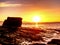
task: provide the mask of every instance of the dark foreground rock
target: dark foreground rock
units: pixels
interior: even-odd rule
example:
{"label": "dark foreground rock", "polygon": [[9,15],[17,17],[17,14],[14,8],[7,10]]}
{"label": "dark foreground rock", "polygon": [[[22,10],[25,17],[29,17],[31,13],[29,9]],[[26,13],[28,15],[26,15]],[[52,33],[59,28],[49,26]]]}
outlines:
{"label": "dark foreground rock", "polygon": [[[5,45],[15,45],[16,43],[15,42],[15,38],[16,34],[15,34],[18,29],[18,27],[21,27],[22,23],[22,18],[18,17],[9,17],[4,21],[2,26],[0,26],[0,44]],[[14,32],[15,32],[15,33],[14,34]]]}
{"label": "dark foreground rock", "polygon": [[33,45],[47,45],[45,44],[33,43],[35,44],[30,44]]}
{"label": "dark foreground rock", "polygon": [[49,42],[47,43],[50,45],[50,44],[55,45],[60,45],[60,39],[53,39]]}
{"label": "dark foreground rock", "polygon": [[[39,40],[43,41],[43,38],[40,36],[36,36],[38,35],[34,34],[34,31],[27,30],[23,30],[19,28],[17,29],[18,30],[11,33],[10,31],[10,34],[7,30],[9,29],[4,28],[3,30],[1,27],[0,32],[0,43],[4,45],[18,45],[23,42],[26,41],[30,42],[35,41],[41,41]],[[31,44],[34,45],[40,45],[38,44]],[[42,45],[44,44],[39,44]],[[4,30],[5,30],[5,31],[4,32]]]}

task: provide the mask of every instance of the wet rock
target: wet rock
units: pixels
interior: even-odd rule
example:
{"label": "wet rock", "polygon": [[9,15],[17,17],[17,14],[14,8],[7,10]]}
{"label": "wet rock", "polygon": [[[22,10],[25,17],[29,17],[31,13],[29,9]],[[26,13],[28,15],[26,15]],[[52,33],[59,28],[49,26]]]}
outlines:
{"label": "wet rock", "polygon": [[34,44],[31,45],[46,45],[46,44],[34,43]]}
{"label": "wet rock", "polygon": [[60,45],[60,39],[53,39],[49,42],[47,43],[50,44]]}

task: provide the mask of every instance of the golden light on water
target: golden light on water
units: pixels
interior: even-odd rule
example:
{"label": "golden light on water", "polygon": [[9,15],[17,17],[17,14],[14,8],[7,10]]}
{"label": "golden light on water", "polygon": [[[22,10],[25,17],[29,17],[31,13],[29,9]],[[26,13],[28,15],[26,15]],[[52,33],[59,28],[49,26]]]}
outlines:
{"label": "golden light on water", "polygon": [[38,16],[34,16],[33,18],[33,22],[35,22],[35,27],[38,27],[38,22],[42,21],[40,20],[42,19]]}

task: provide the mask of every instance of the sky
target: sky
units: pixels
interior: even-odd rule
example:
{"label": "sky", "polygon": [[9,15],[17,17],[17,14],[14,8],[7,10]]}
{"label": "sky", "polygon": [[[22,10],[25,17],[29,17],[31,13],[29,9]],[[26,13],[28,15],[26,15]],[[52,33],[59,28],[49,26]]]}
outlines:
{"label": "sky", "polygon": [[22,17],[23,18],[23,22],[32,22],[32,18],[35,16],[39,16],[41,20],[40,22],[60,22],[60,0],[0,0],[0,21],[4,21],[7,17],[13,17],[11,16],[16,17]]}

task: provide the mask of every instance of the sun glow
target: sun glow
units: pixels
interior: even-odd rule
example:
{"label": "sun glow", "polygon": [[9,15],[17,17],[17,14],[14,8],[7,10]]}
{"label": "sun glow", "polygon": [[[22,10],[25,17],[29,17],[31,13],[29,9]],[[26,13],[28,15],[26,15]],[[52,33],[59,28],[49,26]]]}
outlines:
{"label": "sun glow", "polygon": [[34,16],[33,18],[33,22],[35,22],[35,27],[39,27],[38,22],[42,21],[40,20],[42,19],[38,16]]}
{"label": "sun glow", "polygon": [[41,20],[42,19],[38,16],[34,16],[33,19],[34,22],[40,22]]}

